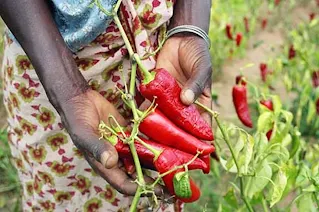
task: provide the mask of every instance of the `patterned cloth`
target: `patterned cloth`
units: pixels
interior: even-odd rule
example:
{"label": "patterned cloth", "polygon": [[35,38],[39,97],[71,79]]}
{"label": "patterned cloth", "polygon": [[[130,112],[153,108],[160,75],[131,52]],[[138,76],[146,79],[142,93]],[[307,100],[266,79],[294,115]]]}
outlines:
{"label": "patterned cloth", "polygon": [[[100,177],[96,175],[78,150],[73,144],[68,134],[61,124],[61,119],[57,112],[50,103],[42,86],[27,56],[18,44],[6,36],[2,76],[4,88],[4,102],[8,113],[9,131],[9,141],[15,164],[18,170],[23,190],[23,211],[126,211],[130,205],[131,199],[119,193],[109,185]],[[74,57],[81,72],[92,88],[97,91],[116,106],[125,117],[129,115],[124,106],[119,94],[115,92],[115,85],[121,88],[123,84],[119,70],[123,70],[124,76],[128,76],[130,71],[130,63],[127,56],[127,52],[118,30],[114,23],[111,23],[107,29],[85,48],[77,52]],[[120,12],[121,19],[132,44],[138,54],[143,55],[157,47],[158,40],[165,30],[167,21],[171,18],[173,11],[173,0],[124,0]],[[181,208],[181,204],[169,205],[162,203],[159,211],[173,211]],[[150,57],[143,61],[148,68],[154,68],[155,64],[154,58]],[[147,198],[141,201],[140,209],[147,208]]]}
{"label": "patterned cloth", "polygon": [[[112,17],[106,15],[100,11],[98,7],[90,7],[92,0],[81,0],[79,4],[79,0],[50,0],[49,3],[54,19],[63,38],[65,42],[71,51],[75,52],[79,50],[89,44],[99,35],[104,32],[109,25],[112,20]],[[100,0],[103,7],[108,11],[112,10],[112,6],[116,3],[116,0]],[[17,42],[15,38],[11,32],[9,34],[10,38]]]}

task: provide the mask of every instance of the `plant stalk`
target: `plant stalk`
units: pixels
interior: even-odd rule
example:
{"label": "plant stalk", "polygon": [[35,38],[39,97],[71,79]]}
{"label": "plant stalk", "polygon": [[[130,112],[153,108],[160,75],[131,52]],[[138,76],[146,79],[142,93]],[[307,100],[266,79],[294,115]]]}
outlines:
{"label": "plant stalk", "polygon": [[214,118],[217,124],[219,129],[220,129],[224,139],[227,145],[230,150],[232,157],[236,166],[239,179],[240,183],[241,197],[245,204],[247,208],[250,212],[254,212],[253,208],[252,207],[246,197],[244,193],[244,184],[242,176],[240,176],[240,171],[237,159],[236,159],[234,150],[230,143],[229,138],[226,133],[224,127],[222,126],[218,117],[218,113],[213,111],[209,108],[197,101],[194,103],[196,104],[204,109],[211,114]]}

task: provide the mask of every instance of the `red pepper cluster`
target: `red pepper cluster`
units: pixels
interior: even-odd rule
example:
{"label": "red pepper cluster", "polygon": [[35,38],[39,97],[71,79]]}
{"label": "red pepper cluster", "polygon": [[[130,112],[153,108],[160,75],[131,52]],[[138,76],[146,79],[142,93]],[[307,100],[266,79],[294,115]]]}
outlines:
{"label": "red pepper cluster", "polygon": [[[234,40],[232,32],[232,26],[231,24],[227,24],[225,30],[226,35],[229,40]],[[240,46],[243,38],[243,34],[240,32],[239,31],[236,35],[235,40],[237,48],[238,47]],[[249,21],[247,17],[244,18],[245,28],[248,33],[249,31]]]}
{"label": "red pepper cluster", "polygon": [[[152,151],[141,144],[137,141],[135,145],[140,160],[143,167],[149,169],[156,170],[161,174],[168,172],[178,166],[184,165],[193,159],[198,152],[200,152],[200,156],[188,165],[188,170],[200,169],[205,173],[209,173],[210,169],[210,156],[215,150],[214,145],[205,143],[203,140],[211,142],[214,139],[211,127],[201,116],[195,105],[188,106],[183,104],[180,99],[181,89],[174,77],[169,74],[165,69],[158,69],[153,71],[154,79],[149,82],[141,82],[139,89],[141,94],[147,99],[151,101],[155,100],[157,107],[139,124],[139,130],[151,140],[141,139],[148,145],[159,152],[157,156]],[[192,202],[197,200],[200,196],[200,191],[193,181],[188,178],[191,191],[191,196],[186,198],[177,195],[174,189],[174,178],[177,173],[184,172],[185,168],[180,168],[164,176],[163,180],[169,192],[177,198],[185,202]],[[134,170],[133,159],[128,145],[123,143],[119,138],[115,146],[127,170],[132,172]]]}

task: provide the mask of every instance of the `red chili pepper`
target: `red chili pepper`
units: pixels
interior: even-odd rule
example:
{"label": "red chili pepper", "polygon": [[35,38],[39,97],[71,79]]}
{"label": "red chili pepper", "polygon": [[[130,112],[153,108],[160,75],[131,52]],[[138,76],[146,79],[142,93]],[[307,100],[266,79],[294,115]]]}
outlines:
{"label": "red chili pepper", "polygon": [[206,164],[206,168],[201,170],[203,170],[203,173],[208,174],[210,171],[210,155],[202,155],[204,156],[200,156],[199,159],[200,159]]}
{"label": "red chili pepper", "polygon": [[[192,160],[194,156],[172,148],[144,139],[141,139],[146,143],[159,152],[157,156],[154,152],[153,152],[138,142],[135,143],[136,150],[142,165],[147,164],[147,168],[154,168],[161,174],[165,173],[173,169],[177,166],[185,164]],[[121,158],[131,157],[131,153],[128,145],[123,143],[120,139],[116,138],[113,141],[111,137],[109,142],[112,142],[118,153]],[[163,177],[163,180],[169,192],[173,195],[175,195],[173,181],[175,174],[186,170],[182,168],[168,174]],[[200,192],[196,185],[190,181],[191,185],[192,195],[190,198],[178,198],[185,202],[192,202],[197,200],[200,196]],[[206,164],[202,161],[197,158],[188,166],[188,170],[197,169],[206,169]]]}
{"label": "red chili pepper", "polygon": [[260,67],[261,77],[263,82],[266,82],[267,78],[267,75],[272,74],[272,71],[268,70],[267,65],[268,64],[262,63],[261,62]]}
{"label": "red chili pepper", "polygon": [[132,157],[123,157],[125,158],[121,158],[121,159],[128,174],[133,174],[135,171],[135,167],[134,162]]}
{"label": "red chili pepper", "polygon": [[315,88],[319,86],[319,71],[315,71],[317,72],[313,72],[312,75],[312,81],[313,85]]}
{"label": "red chili pepper", "polygon": [[[155,108],[155,111],[148,115],[140,124],[139,128],[141,132],[153,140],[165,145],[175,148],[182,151],[195,155],[199,150],[203,156],[211,153],[215,150],[214,146],[206,144],[195,137],[187,133],[178,127],[171,121],[159,110]],[[156,129],[155,131],[154,126]]]}
{"label": "red chili pepper", "polygon": [[[157,171],[161,174],[173,169],[177,166],[178,166],[184,163],[180,160],[182,159],[178,157],[171,151],[164,151],[154,162]],[[166,175],[162,178],[168,191],[173,195],[175,195],[174,187],[173,182],[175,174],[185,171],[185,169],[181,168],[167,175]],[[195,184],[191,181],[190,180],[191,186],[192,194],[191,198],[183,199],[176,197],[184,202],[193,202],[197,200],[200,196],[200,191]]]}
{"label": "red chili pepper", "polygon": [[318,8],[319,6],[319,0],[316,0],[317,4]]}
{"label": "red chili pepper", "polygon": [[291,60],[291,59],[295,58],[296,54],[296,52],[293,45],[290,45],[288,58]]}
{"label": "red chili pepper", "polygon": [[277,6],[278,4],[279,6],[280,0],[275,0],[275,5]]}
{"label": "red chili pepper", "polygon": [[[263,105],[270,110],[273,111],[273,103],[271,99],[267,100],[261,100],[260,103],[261,104]],[[269,130],[266,134],[268,140],[270,140],[273,130],[271,130],[273,129]]]}
{"label": "red chili pepper", "polygon": [[268,21],[266,18],[264,18],[261,23],[261,27],[263,30],[267,27]]}
{"label": "red chili pepper", "polygon": [[319,97],[316,102],[316,109],[318,116],[319,114]]}
{"label": "red chili pepper", "polygon": [[242,41],[243,36],[242,33],[237,33],[236,36],[236,45],[239,46],[240,46],[240,45]]}
{"label": "red chili pepper", "polygon": [[310,13],[309,16],[310,21],[312,21],[315,17],[315,13]]}
{"label": "red chili pepper", "polygon": [[248,104],[247,95],[247,91],[246,86],[237,84],[237,85],[234,86],[232,92],[233,101],[236,111],[237,114],[242,123],[246,126],[252,128],[253,126],[252,121],[250,115]]}
{"label": "red chili pepper", "polygon": [[245,86],[246,84],[246,80],[245,82],[244,76],[240,75],[239,75],[237,76],[236,77],[236,84],[238,85],[239,84]]}
{"label": "red chili pepper", "polygon": [[262,100],[259,102],[270,110],[273,111],[273,104],[272,100],[268,99],[270,100]]}
{"label": "red chili pepper", "polygon": [[232,28],[231,24],[227,24],[226,27],[226,31],[225,29],[226,32],[226,36],[229,38],[227,39],[233,40],[232,29]]}
{"label": "red chili pepper", "polygon": [[268,140],[269,141],[271,137],[273,130],[272,129],[270,130],[266,133],[266,136]]}
{"label": "red chili pepper", "polygon": [[169,74],[165,69],[157,69],[152,72],[155,73],[155,79],[154,79],[146,84],[142,83],[140,86],[140,91],[143,96],[148,99],[152,101],[156,97],[155,101],[161,111],[174,123],[179,127],[196,137],[200,139],[207,140],[212,140],[214,139],[211,127],[201,116],[194,104],[188,106],[183,104],[180,99],[181,88],[178,84],[174,77]]}
{"label": "red chili pepper", "polygon": [[246,32],[249,32],[250,31],[249,22],[248,18],[246,17],[244,17],[244,23]]}
{"label": "red chili pepper", "polygon": [[[179,158],[179,161],[182,163],[180,165],[187,163],[194,157],[193,155],[186,153],[176,149],[172,148],[144,139],[142,139],[143,141],[160,152],[162,152],[159,154],[161,154],[166,151],[170,151],[170,152],[174,153],[175,157]],[[155,156],[153,152],[145,147],[141,144],[139,142],[135,142],[135,145],[137,153],[140,159],[143,166],[144,167],[150,169],[155,169],[154,162],[154,158]],[[122,158],[132,158],[131,152],[129,146],[125,144],[119,139],[117,139],[113,144],[115,147],[121,159]],[[207,165],[200,159],[196,158],[188,167],[189,170],[200,169],[204,170],[207,169]],[[171,160],[176,160],[175,158],[171,158]]]}

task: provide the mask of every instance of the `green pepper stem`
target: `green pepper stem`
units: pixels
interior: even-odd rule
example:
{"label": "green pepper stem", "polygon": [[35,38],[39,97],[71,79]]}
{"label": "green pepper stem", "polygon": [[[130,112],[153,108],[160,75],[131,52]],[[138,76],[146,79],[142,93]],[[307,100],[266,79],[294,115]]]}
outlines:
{"label": "green pepper stem", "polygon": [[130,101],[129,99],[130,104],[133,114],[134,120],[138,120],[139,116],[138,116],[136,104],[134,100],[135,92],[136,75],[137,65],[133,60],[132,62],[132,68],[131,72],[130,85],[129,92],[131,96]]}
{"label": "green pepper stem", "polygon": [[138,64],[141,71],[144,79],[148,81],[149,79],[150,81],[152,80],[152,76],[146,67],[145,67],[140,58],[136,53],[134,53],[133,49],[126,34],[122,25],[117,14],[115,14],[114,19],[114,21],[118,27],[121,35],[125,44],[126,47],[129,53],[131,59],[135,60],[137,64]]}
{"label": "green pepper stem", "polygon": [[234,150],[231,144],[230,143],[229,136],[228,138],[227,134],[218,117],[219,114],[217,112],[213,111],[209,108],[197,101],[194,103],[196,104],[204,109],[212,115],[216,122],[228,147],[230,151],[236,167],[237,169],[239,179],[240,183],[240,188],[242,200],[243,200],[247,208],[250,212],[252,212],[254,211],[252,207],[248,201],[244,193],[244,184],[242,176],[240,175],[240,171],[238,162],[236,158]]}

